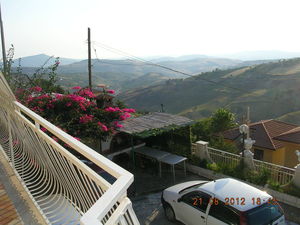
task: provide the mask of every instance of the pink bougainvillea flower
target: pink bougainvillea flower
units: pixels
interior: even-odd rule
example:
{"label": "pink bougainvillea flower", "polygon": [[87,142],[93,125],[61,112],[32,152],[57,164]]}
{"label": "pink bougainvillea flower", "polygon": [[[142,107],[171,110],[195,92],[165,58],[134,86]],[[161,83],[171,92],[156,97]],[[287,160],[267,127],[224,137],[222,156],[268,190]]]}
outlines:
{"label": "pink bougainvillea flower", "polygon": [[74,101],[79,102],[83,102],[87,100],[84,98],[84,97],[72,94],[68,95],[69,98]]}
{"label": "pink bougainvillea flower", "polygon": [[111,94],[115,94],[115,90],[110,89],[108,90],[106,91]]}
{"label": "pink bougainvillea flower", "polygon": [[127,118],[130,118],[131,116],[131,114],[127,112],[126,111],[123,115]]}
{"label": "pink bougainvillea flower", "polygon": [[48,104],[46,105],[47,109],[55,108],[54,107],[54,105],[50,103],[51,104]]}
{"label": "pink bougainvillea flower", "polygon": [[72,106],[72,103],[71,102],[67,102],[66,105],[68,107]]}
{"label": "pink bougainvillea flower", "polygon": [[81,109],[81,110],[86,111],[86,107],[81,103],[79,105]]}
{"label": "pink bougainvillea flower", "polygon": [[124,120],[131,117],[131,114],[126,112],[120,116],[120,120]]}
{"label": "pink bougainvillea flower", "polygon": [[102,125],[101,127],[103,131],[106,131],[104,132],[108,131],[108,129],[106,125]]}
{"label": "pink bougainvillea flower", "polygon": [[115,127],[120,128],[124,127],[123,126],[123,125],[118,123],[118,121],[115,121],[114,123]]}
{"label": "pink bougainvillea flower", "polygon": [[44,95],[41,95],[35,98],[38,99],[45,99],[50,98],[52,97],[47,94],[42,94]]}
{"label": "pink bougainvillea flower", "polygon": [[107,132],[105,131],[109,131],[108,130],[107,126],[103,124],[100,122],[97,123],[100,128],[104,131]]}
{"label": "pink bougainvillea flower", "polygon": [[121,120],[125,120],[127,118],[123,115],[121,115],[119,119]]}
{"label": "pink bougainvillea flower", "polygon": [[96,97],[93,92],[89,89],[84,89],[82,90],[81,90],[77,93],[80,95],[85,97],[94,98]]}
{"label": "pink bougainvillea flower", "polygon": [[84,116],[80,117],[79,123],[86,123],[91,122],[94,116],[93,115],[89,115],[85,114]]}
{"label": "pink bougainvillea flower", "polygon": [[82,140],[78,137],[72,137],[75,139],[79,141]]}
{"label": "pink bougainvillea flower", "polygon": [[43,127],[41,129],[44,133],[45,131],[46,133],[47,129]]}
{"label": "pink bougainvillea flower", "polygon": [[52,139],[57,142],[58,142],[58,138],[54,136],[52,136]]}
{"label": "pink bougainvillea flower", "polygon": [[76,90],[83,89],[79,86],[75,86],[70,89]]}
{"label": "pink bougainvillea flower", "polygon": [[115,112],[116,110],[116,109],[112,107],[109,107],[105,109],[105,111],[110,112]]}
{"label": "pink bougainvillea flower", "polygon": [[70,148],[71,146],[66,143],[65,142],[64,146]]}
{"label": "pink bougainvillea flower", "polygon": [[56,93],[55,96],[58,100],[59,99],[63,97],[63,95],[58,93]]}
{"label": "pink bougainvillea flower", "polygon": [[29,89],[32,91],[39,92],[43,91],[42,90],[42,88],[38,86],[36,86]]}
{"label": "pink bougainvillea flower", "polygon": [[130,108],[126,108],[121,110],[124,112],[133,113],[137,112],[135,111],[137,110]]}

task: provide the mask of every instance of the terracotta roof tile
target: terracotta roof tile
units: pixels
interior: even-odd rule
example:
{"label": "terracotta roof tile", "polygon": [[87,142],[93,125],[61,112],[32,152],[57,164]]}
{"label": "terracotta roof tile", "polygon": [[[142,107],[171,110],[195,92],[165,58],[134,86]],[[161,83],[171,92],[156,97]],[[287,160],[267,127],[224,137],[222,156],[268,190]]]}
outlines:
{"label": "terracotta roof tile", "polygon": [[282,141],[292,142],[298,144],[300,144],[300,127],[296,127],[298,128],[293,129],[278,136],[274,138],[274,139]]}
{"label": "terracotta roof tile", "polygon": [[[249,125],[250,129],[250,137],[257,142],[253,146],[260,147],[275,150],[279,148],[283,147],[283,143],[279,140],[283,140],[280,138],[285,138],[290,141],[295,139],[300,141],[300,128],[296,125],[290,124],[283,122],[275,120],[263,120],[265,121],[260,121]],[[239,128],[235,128],[224,132],[223,135],[225,139],[235,140],[240,135]],[[296,134],[292,133],[287,133],[295,129],[298,129]],[[286,132],[287,136],[279,138],[278,137]]]}

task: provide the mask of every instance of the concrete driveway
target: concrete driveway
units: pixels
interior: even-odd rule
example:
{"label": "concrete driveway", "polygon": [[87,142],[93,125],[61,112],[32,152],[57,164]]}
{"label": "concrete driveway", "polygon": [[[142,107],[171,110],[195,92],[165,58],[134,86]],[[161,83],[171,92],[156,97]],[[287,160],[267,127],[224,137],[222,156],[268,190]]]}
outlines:
{"label": "concrete driveway", "polygon": [[159,193],[154,193],[148,194],[131,199],[133,203],[133,208],[141,224],[142,225],[181,225],[183,224],[178,222],[174,223],[170,222],[165,218],[160,198],[161,198],[161,192],[157,192]]}

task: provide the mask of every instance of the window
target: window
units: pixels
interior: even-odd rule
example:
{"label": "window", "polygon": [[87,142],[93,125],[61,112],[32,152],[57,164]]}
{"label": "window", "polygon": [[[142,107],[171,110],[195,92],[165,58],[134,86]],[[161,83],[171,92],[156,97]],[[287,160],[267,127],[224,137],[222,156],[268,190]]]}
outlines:
{"label": "window", "polygon": [[182,197],[182,202],[183,202],[205,213],[207,208],[207,206],[211,197],[211,196],[205,193],[199,191],[195,191],[187,194]]}
{"label": "window", "polygon": [[232,225],[239,225],[239,217],[238,213],[234,211],[231,207],[225,205],[223,202],[219,201],[218,204],[212,204],[209,213],[209,215],[227,224]]}
{"label": "window", "polygon": [[264,151],[259,149],[254,149],[254,159],[261,160],[263,160],[264,155]]}
{"label": "window", "polygon": [[273,204],[266,203],[260,206],[255,208],[248,211],[247,212],[247,221],[249,225],[257,225],[272,224],[273,221],[275,221],[283,215],[283,212],[279,205],[276,202]]}

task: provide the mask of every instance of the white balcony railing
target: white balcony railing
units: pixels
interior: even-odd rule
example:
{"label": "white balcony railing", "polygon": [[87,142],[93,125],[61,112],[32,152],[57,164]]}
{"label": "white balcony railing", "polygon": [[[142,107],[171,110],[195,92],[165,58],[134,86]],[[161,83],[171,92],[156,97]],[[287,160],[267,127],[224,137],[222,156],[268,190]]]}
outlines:
{"label": "white balcony railing", "polygon": [[[273,181],[278,183],[281,185],[287,184],[287,183],[291,182],[295,174],[295,169],[290,168],[270,163],[258,160],[253,159],[254,166],[256,171],[260,171],[265,170],[269,172],[270,176],[270,177]],[[224,165],[229,166],[234,168],[235,167],[239,164],[242,158],[240,155],[231,153],[217,149],[209,147],[207,147],[207,159],[209,162],[213,162],[220,165]],[[193,143],[191,147],[191,153],[195,155],[196,155],[197,149],[197,144]]]}
{"label": "white balcony railing", "polygon": [[[287,184],[288,183],[292,180],[295,173],[294,169],[262,161],[253,159],[254,165],[256,170],[258,171],[262,171],[263,169],[269,172],[270,173],[270,177],[273,181],[277,182],[281,185]],[[231,166],[237,166],[239,163],[242,157],[240,155],[234,154],[224,151],[221,150],[208,147],[208,151],[210,159],[214,162],[220,164],[225,164]]]}
{"label": "white balcony railing", "polygon": [[[48,224],[57,224],[116,225],[122,225],[126,224],[134,225],[139,223],[133,210],[131,202],[127,197],[127,189],[133,181],[133,175],[104,157],[58,128],[24,106],[15,100],[15,98],[2,74],[0,74],[0,154],[3,153],[9,161],[19,179]],[[87,160],[91,161],[94,165],[106,174],[114,178],[111,180],[106,180],[72,154],[70,153],[70,149],[76,154]],[[48,135],[40,129],[45,128],[52,134]],[[54,135],[59,141],[58,143],[52,138]],[[69,151],[63,146],[68,146]]]}

